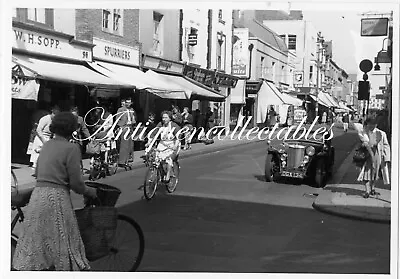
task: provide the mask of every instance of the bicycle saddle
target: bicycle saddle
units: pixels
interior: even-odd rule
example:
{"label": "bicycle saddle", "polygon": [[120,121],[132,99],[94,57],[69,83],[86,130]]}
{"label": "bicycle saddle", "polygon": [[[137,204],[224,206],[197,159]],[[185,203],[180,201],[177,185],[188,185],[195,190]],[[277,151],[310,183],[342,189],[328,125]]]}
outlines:
{"label": "bicycle saddle", "polygon": [[21,208],[27,205],[28,204],[32,193],[34,189],[35,188],[27,188],[29,189],[24,189],[13,192],[12,191],[11,198],[11,204],[13,207],[17,207]]}

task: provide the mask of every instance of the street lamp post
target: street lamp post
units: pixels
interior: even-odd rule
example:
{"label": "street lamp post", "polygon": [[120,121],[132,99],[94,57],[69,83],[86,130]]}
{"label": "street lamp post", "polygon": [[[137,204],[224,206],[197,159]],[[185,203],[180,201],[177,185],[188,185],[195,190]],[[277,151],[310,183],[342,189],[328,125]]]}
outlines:
{"label": "street lamp post", "polygon": [[317,39],[317,70],[316,89],[316,102],[315,109],[316,117],[318,116],[318,112],[319,106],[318,102],[319,98],[318,99],[319,93],[319,85],[320,67],[320,54],[321,50],[320,47],[320,43],[323,43],[324,41],[322,35],[321,37],[321,32],[318,32]]}

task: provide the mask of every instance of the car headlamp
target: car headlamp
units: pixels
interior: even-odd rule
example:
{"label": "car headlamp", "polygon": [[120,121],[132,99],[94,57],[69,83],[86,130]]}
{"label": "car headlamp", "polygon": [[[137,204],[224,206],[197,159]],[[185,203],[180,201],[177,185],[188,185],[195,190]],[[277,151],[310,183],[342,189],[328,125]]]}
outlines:
{"label": "car headlamp", "polygon": [[309,156],[313,156],[315,153],[315,148],[312,146],[310,146],[306,148],[306,154]]}

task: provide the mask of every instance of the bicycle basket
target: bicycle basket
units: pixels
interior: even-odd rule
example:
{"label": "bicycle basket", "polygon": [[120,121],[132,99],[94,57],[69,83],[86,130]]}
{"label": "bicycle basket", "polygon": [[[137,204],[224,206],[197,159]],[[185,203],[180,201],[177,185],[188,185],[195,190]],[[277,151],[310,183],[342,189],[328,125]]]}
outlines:
{"label": "bicycle basket", "polygon": [[75,214],[80,232],[82,240],[84,244],[86,256],[90,262],[105,256],[109,253],[110,245],[114,239],[117,225],[117,209],[114,207],[107,207],[99,206],[97,207],[86,207],[81,209],[75,210]]}
{"label": "bicycle basket", "polygon": [[99,154],[101,151],[101,143],[98,141],[91,141],[87,144],[86,148],[86,152],[88,155],[92,155]]}
{"label": "bicycle basket", "polygon": [[107,206],[111,206],[109,207],[115,206],[116,203],[122,191],[117,188],[110,185],[104,184],[98,182],[92,181],[85,181],[85,183],[88,187],[92,187],[97,189],[97,193],[98,203],[94,204],[96,205]]}

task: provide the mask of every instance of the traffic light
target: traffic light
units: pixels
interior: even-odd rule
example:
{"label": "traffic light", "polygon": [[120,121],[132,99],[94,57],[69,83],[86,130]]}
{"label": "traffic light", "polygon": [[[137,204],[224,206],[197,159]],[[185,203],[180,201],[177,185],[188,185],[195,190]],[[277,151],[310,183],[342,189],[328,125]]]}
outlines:
{"label": "traffic light", "polygon": [[370,85],[369,81],[359,81],[358,86],[358,100],[369,100],[370,90]]}

